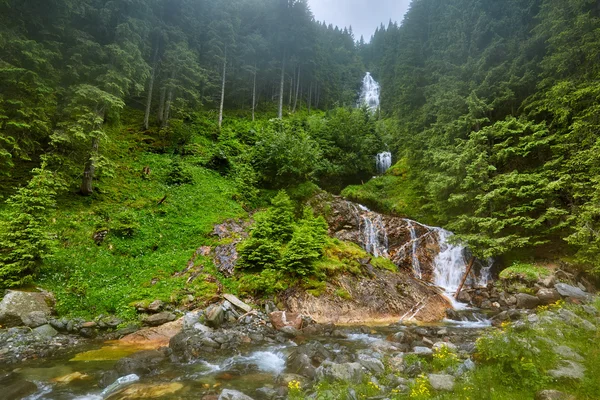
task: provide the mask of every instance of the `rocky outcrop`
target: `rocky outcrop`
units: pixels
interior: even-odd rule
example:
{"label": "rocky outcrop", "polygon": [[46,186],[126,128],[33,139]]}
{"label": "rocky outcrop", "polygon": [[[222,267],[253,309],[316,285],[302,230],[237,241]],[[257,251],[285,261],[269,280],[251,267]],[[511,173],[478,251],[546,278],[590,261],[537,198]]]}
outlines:
{"label": "rocky outcrop", "polygon": [[[317,297],[298,289],[290,289],[282,294],[280,298],[287,309],[295,313],[309,316],[319,323],[354,324],[362,324],[391,322],[396,322],[402,318],[428,322],[438,321],[444,318],[446,310],[452,307],[449,301],[441,293],[439,289],[420,280],[413,278],[411,274],[403,273],[394,273],[389,271],[373,269],[371,278],[358,277],[351,275],[345,275],[338,277],[336,283],[328,283],[325,292]],[[342,299],[336,293],[341,288],[349,295]]]}
{"label": "rocky outcrop", "polygon": [[214,262],[219,271],[226,276],[230,276],[233,274],[238,257],[237,248],[237,244],[239,243],[248,236],[248,232],[249,223],[241,220],[229,220],[221,224],[215,225],[212,234],[218,236],[220,240],[228,239],[229,243],[224,243],[217,246],[214,251]]}
{"label": "rocky outcrop", "polygon": [[53,304],[53,298],[48,292],[26,292],[9,290],[0,303],[0,325],[6,327],[27,326],[34,328],[48,323],[48,319],[52,313],[51,305]]}

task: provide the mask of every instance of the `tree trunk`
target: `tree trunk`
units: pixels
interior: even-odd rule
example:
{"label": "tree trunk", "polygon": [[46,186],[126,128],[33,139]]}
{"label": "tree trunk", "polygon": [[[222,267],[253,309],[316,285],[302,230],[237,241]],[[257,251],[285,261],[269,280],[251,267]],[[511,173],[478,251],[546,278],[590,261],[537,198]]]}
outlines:
{"label": "tree trunk", "polygon": [[288,98],[288,112],[291,112],[293,93],[294,82],[294,78],[293,75],[290,79],[289,100]]}
{"label": "tree trunk", "polygon": [[157,65],[158,51],[158,46],[157,46],[154,53],[152,70],[149,82],[148,94],[147,99],[146,110],[144,120],[144,129],[147,130],[149,129],[149,122],[153,92],[154,85]]}
{"label": "tree trunk", "polygon": [[459,286],[456,292],[454,297],[457,298],[463,287],[465,283],[467,278],[470,273],[475,261],[475,257],[472,257],[466,270],[466,272],[463,277]]}
{"label": "tree trunk", "polygon": [[220,131],[222,125],[223,118],[224,100],[225,92],[226,78],[227,56],[226,51],[223,65],[222,86],[221,95],[218,126]]}
{"label": "tree trunk", "polygon": [[252,108],[252,121],[255,121],[255,117],[256,97],[256,81],[257,75],[256,62],[254,68],[253,85],[253,89]]}
{"label": "tree trunk", "polygon": [[300,85],[300,67],[298,67],[298,73],[296,85],[296,91],[294,104],[293,111],[295,113],[297,109],[298,98]]}
{"label": "tree trunk", "polygon": [[161,90],[160,95],[158,113],[157,117],[158,119],[159,126],[163,126],[164,116],[164,110],[166,93],[166,89],[164,86]]}
{"label": "tree trunk", "polygon": [[98,152],[99,144],[99,139],[95,136],[92,140],[92,146],[90,154],[88,159],[85,164],[84,169],[81,186],[80,189],[80,193],[85,196],[90,196],[93,192],[93,181],[95,170],[95,158]]}
{"label": "tree trunk", "polygon": [[285,51],[282,59],[281,76],[280,84],[279,103],[278,114],[278,118],[281,119],[283,118],[283,98],[284,94],[285,66]]}
{"label": "tree trunk", "polygon": [[167,98],[164,110],[164,113],[162,121],[162,127],[164,127],[168,126],[169,116],[171,107],[173,90],[171,87],[168,92]]}

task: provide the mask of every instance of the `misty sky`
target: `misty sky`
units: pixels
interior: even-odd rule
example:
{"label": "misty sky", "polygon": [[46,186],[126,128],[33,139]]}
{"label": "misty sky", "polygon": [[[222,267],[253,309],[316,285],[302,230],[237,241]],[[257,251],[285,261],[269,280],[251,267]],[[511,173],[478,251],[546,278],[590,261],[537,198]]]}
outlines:
{"label": "misty sky", "polygon": [[400,23],[410,4],[410,0],[308,0],[308,1],[317,21],[325,21],[341,27],[348,26],[352,26],[357,41],[362,34],[367,42],[376,29],[383,22],[386,26],[391,19]]}

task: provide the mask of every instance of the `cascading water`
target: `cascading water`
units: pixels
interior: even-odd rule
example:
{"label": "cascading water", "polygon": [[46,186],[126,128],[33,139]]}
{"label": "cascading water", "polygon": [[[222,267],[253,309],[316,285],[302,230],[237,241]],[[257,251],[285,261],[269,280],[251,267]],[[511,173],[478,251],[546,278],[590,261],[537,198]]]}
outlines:
{"label": "cascading water", "polygon": [[411,240],[410,245],[411,243],[412,256],[411,254],[412,261],[412,265],[414,273],[419,279],[422,279],[422,272],[419,259],[418,260],[417,253],[418,243],[418,239],[415,227],[412,220],[406,220],[409,228]]}
{"label": "cascading water", "polygon": [[380,104],[380,85],[373,78],[369,72],[367,72],[363,80],[360,98],[359,101],[359,107],[366,105],[372,112],[376,112],[379,108]]}
{"label": "cascading water", "polygon": [[361,205],[360,204],[357,208],[355,204],[349,202],[349,204],[354,211],[357,217],[359,232],[359,239],[363,248],[376,257],[388,257],[388,241],[387,232],[381,215],[370,211],[369,209]]}
{"label": "cascading water", "polygon": [[389,152],[383,152],[376,155],[376,166],[378,174],[383,174],[391,167],[392,163],[392,154]]}
{"label": "cascading water", "polygon": [[438,286],[444,289],[449,296],[453,297],[466,271],[466,263],[464,255],[465,249],[463,246],[449,243],[449,239],[454,234],[441,228],[434,228],[438,236],[438,240],[440,251],[434,259],[434,283]]}

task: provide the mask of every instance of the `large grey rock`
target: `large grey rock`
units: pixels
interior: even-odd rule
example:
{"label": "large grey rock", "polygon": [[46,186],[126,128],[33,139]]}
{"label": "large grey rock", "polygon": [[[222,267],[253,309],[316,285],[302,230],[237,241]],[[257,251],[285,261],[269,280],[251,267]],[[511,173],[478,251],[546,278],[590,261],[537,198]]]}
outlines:
{"label": "large grey rock", "polygon": [[26,323],[32,321],[31,317],[33,312],[36,320],[35,324],[41,320],[42,315],[48,318],[52,312],[49,304],[52,300],[47,293],[14,291],[10,290],[4,297],[0,303],[0,325],[7,327],[13,327],[27,325]]}
{"label": "large grey rock", "polygon": [[286,366],[289,371],[295,374],[298,374],[310,378],[314,378],[316,368],[312,364],[311,360],[308,355],[302,352],[297,351],[293,351],[288,357],[286,361]]}
{"label": "large grey rock", "polygon": [[248,396],[241,392],[234,390],[226,389],[224,390],[223,390],[218,398],[218,400],[253,400],[252,398]]}
{"label": "large grey rock", "polygon": [[567,346],[558,346],[554,348],[554,352],[558,355],[565,359],[566,359],[579,362],[583,362],[584,358],[580,355]]}
{"label": "large grey rock", "polygon": [[554,286],[561,296],[566,297],[570,297],[583,300],[587,299],[589,295],[585,292],[579,288],[563,283],[558,283]]}
{"label": "large grey rock", "polygon": [[363,353],[358,355],[358,362],[366,369],[376,375],[382,374],[385,370],[385,366],[381,361],[376,358]]}
{"label": "large grey rock", "polygon": [[524,293],[519,293],[516,295],[517,301],[517,308],[526,309],[533,309],[537,307],[540,303],[540,299],[534,296]]}
{"label": "large grey rock", "polygon": [[32,394],[38,391],[37,387],[34,383],[27,381],[23,380],[20,376],[14,373],[9,374],[4,376],[0,376],[0,383],[1,393],[0,398],[9,400],[16,399],[23,399]]}
{"label": "large grey rock", "polygon": [[327,379],[333,381],[354,383],[359,384],[362,382],[364,374],[362,367],[359,363],[347,363],[339,364],[327,361],[325,361],[316,371],[316,375],[319,380]]}
{"label": "large grey rock", "polygon": [[205,310],[206,324],[211,327],[216,328],[220,327],[224,323],[225,317],[225,310],[220,304],[215,304],[210,306]]}
{"label": "large grey rock", "polygon": [[48,316],[45,312],[41,311],[34,311],[29,313],[22,318],[23,324],[31,328],[35,328],[44,325],[48,323]]}
{"label": "large grey rock", "polygon": [[144,323],[150,326],[159,326],[167,323],[172,321],[176,319],[175,315],[169,312],[160,312],[162,313],[154,314],[143,319]]}
{"label": "large grey rock", "polygon": [[580,364],[576,362],[568,360],[565,360],[561,366],[555,369],[548,371],[548,374],[552,377],[556,379],[577,380],[583,380],[585,372],[585,368]]}
{"label": "large grey rock", "polygon": [[552,288],[543,288],[538,291],[536,295],[538,299],[539,299],[541,304],[546,305],[554,303],[561,299],[561,296],[557,290]]}
{"label": "large grey rock", "polygon": [[199,310],[201,311],[193,311],[186,313],[183,317],[183,330],[193,330],[195,325],[198,323],[201,323],[201,319],[202,319],[204,315],[204,311]]}
{"label": "large grey rock", "polygon": [[429,356],[433,354],[433,352],[431,348],[421,346],[417,346],[413,348],[413,353],[419,355],[425,356]]}
{"label": "large grey rock", "polygon": [[58,335],[58,331],[54,329],[51,325],[47,324],[34,328],[33,332],[38,336],[46,339],[54,337]]}
{"label": "large grey rock", "polygon": [[442,374],[429,374],[428,376],[431,387],[435,390],[442,391],[453,391],[455,384],[455,379],[452,375]]}

